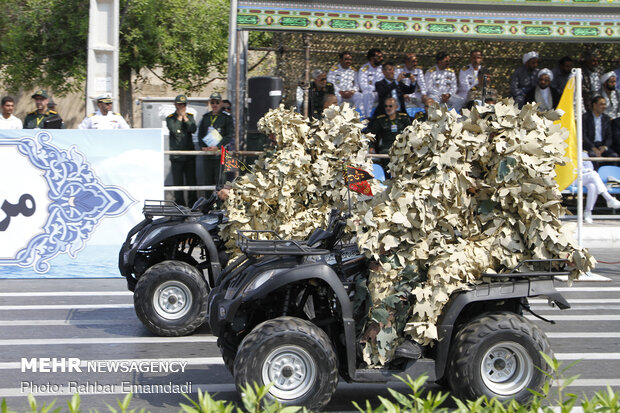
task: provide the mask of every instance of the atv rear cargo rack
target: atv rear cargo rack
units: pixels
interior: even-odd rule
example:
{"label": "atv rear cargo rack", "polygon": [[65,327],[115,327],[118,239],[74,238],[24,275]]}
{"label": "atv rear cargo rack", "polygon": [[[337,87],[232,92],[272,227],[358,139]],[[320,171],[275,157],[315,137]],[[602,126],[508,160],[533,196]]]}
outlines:
{"label": "atv rear cargo rack", "polygon": [[[552,265],[555,263],[569,262],[565,259],[539,259],[537,260],[526,260],[520,261],[509,273],[483,273],[482,277],[499,278],[527,278],[546,277],[562,275],[569,275],[570,271],[562,270],[564,271],[553,271]],[[538,266],[541,270],[530,272],[519,272],[520,267],[530,264],[534,267]]]}
{"label": "atv rear cargo rack", "polygon": [[[298,256],[315,255],[326,255],[331,252],[326,249],[311,248],[303,241],[282,239],[275,231],[267,230],[238,230],[238,236],[237,245],[243,253],[249,256],[260,255],[294,255]],[[257,238],[262,234],[271,234],[275,239],[268,240],[260,239],[250,239],[251,233]]]}
{"label": "atv rear cargo rack", "polygon": [[174,216],[199,216],[204,215],[199,211],[193,211],[186,207],[178,205],[174,201],[164,200],[145,200],[143,211],[144,217],[165,216],[171,217]]}

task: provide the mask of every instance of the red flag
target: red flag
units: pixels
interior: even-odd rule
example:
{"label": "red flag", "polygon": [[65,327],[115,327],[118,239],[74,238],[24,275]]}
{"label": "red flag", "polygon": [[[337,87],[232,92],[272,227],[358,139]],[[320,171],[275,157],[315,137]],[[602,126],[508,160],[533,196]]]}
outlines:
{"label": "red flag", "polygon": [[347,165],[345,171],[345,181],[349,188],[354,191],[367,196],[373,196],[370,185],[367,180],[374,178],[370,173],[364,170]]}
{"label": "red flag", "polygon": [[229,171],[238,170],[252,172],[250,168],[234,156],[223,147],[222,148],[222,153],[220,162],[224,167],[224,171],[229,172]]}

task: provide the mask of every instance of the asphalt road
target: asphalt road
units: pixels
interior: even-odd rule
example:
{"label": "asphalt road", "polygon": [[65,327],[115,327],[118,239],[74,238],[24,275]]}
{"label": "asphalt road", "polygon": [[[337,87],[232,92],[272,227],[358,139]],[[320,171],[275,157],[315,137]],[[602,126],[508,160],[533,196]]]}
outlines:
{"label": "asphalt road", "polygon": [[[240,402],[232,377],[224,366],[213,336],[205,325],[193,336],[174,338],[157,337],[144,328],[134,313],[131,294],[126,290],[124,279],[78,279],[0,280],[0,398],[6,398],[9,408],[23,410],[27,408],[26,394],[33,392],[39,402],[50,402],[57,398],[57,405],[65,406],[71,392],[78,390],[82,396],[83,409],[96,408],[101,412],[108,411],[106,404],[114,406],[129,390],[134,392],[132,407],[145,408],[152,412],[177,412],[179,403],[188,402],[180,392],[188,392],[195,400],[198,389],[214,394],[216,398]],[[611,280],[579,282],[570,288],[560,281],[557,285],[572,305],[572,309],[564,311],[548,307],[544,300],[532,300],[532,309],[538,314],[556,321],[555,326],[528,316],[548,333],[556,357],[566,365],[581,360],[565,374],[580,376],[568,387],[568,391],[589,396],[608,385],[620,392],[620,265],[599,264],[595,272]],[[389,396],[385,385],[364,385],[341,383],[326,411],[353,411],[352,400],[362,403],[367,399],[376,401],[378,395]],[[35,358],[80,358],[82,371],[58,372],[22,371],[21,360]],[[100,365],[92,362],[128,360],[139,363],[145,371],[114,372],[114,365],[107,363]],[[610,262],[620,260],[618,250],[600,249],[592,251],[597,259]],[[169,371],[153,372],[154,366],[143,364],[153,362],[160,368],[168,365]],[[393,388],[406,393],[404,385],[392,384]],[[434,384],[431,389],[443,390]]]}

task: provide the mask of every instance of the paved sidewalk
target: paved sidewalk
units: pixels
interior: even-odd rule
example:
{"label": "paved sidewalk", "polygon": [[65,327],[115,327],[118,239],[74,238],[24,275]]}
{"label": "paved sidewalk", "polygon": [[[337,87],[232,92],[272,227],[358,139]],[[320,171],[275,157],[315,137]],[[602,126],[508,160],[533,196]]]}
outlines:
{"label": "paved sidewalk", "polygon": [[[620,215],[595,215],[593,224],[583,223],[582,232],[582,237],[583,245],[588,248],[620,248]],[[577,217],[567,217],[564,224],[573,229],[576,238],[577,236]]]}

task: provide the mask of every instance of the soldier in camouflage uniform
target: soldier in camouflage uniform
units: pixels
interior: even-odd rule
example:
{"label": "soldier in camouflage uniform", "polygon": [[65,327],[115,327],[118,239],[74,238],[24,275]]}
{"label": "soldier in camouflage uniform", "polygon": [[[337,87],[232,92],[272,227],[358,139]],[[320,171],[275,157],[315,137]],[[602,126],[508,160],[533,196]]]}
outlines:
{"label": "soldier in camouflage uniform", "polygon": [[376,48],[371,48],[367,54],[368,62],[362,66],[358,72],[358,85],[362,93],[363,105],[363,116],[367,118],[371,117],[374,109],[378,102],[378,98],[375,89],[375,83],[383,79],[382,65],[383,57],[382,52]]}
{"label": "soldier in camouflage uniform", "polygon": [[439,104],[447,105],[449,108],[453,108],[458,111],[463,106],[463,98],[457,95],[457,79],[454,70],[449,68],[450,60],[450,55],[442,51],[435,56],[436,62],[435,66],[427,70],[425,77],[425,81],[429,97]]}
{"label": "soldier in camouflage uniform", "polygon": [[327,82],[333,84],[335,93],[339,103],[347,102],[357,109],[361,112],[363,107],[362,97],[357,84],[357,69],[352,66],[352,55],[349,51],[344,51],[339,54],[339,63],[333,66],[329,71],[327,75]]}
{"label": "soldier in camouflage uniform", "polygon": [[320,119],[322,116],[324,99],[327,94],[335,95],[334,85],[327,81],[327,75],[323,70],[317,69],[312,72],[313,80],[311,83],[308,93],[308,106],[309,110],[308,117],[311,119]]}
{"label": "soldier in camouflage uniform", "polygon": [[538,81],[538,52],[532,51],[524,54],[522,59],[523,65],[516,69],[510,77],[510,92],[509,96],[512,97],[520,109],[525,103],[525,97],[530,90],[535,87]]}
{"label": "soldier in camouflage uniform", "polygon": [[[23,125],[24,130],[25,129],[61,128],[62,120],[56,111],[48,109],[48,95],[46,91],[42,90],[38,90],[31,96],[35,101],[36,109],[35,111],[28,113],[24,120]],[[54,126],[50,126],[50,122],[53,122]]]}

